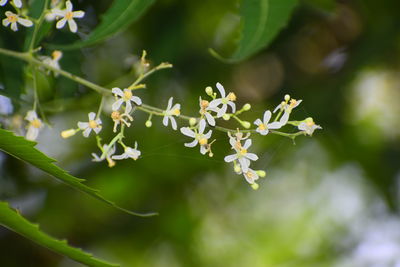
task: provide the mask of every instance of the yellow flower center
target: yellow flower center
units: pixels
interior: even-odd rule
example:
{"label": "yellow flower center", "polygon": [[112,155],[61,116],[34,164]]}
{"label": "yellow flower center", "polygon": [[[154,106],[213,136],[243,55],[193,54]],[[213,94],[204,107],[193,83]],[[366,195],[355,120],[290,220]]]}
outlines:
{"label": "yellow flower center", "polygon": [[266,129],[266,125],[262,123],[258,126],[259,130],[261,130],[261,131]]}
{"label": "yellow flower center", "polygon": [[71,20],[73,17],[73,12],[70,11],[65,14],[65,18],[68,20]]}
{"label": "yellow flower center", "polygon": [[98,123],[97,125],[96,121],[92,120],[89,120],[89,127],[93,129],[98,127]]}
{"label": "yellow flower center", "polygon": [[35,128],[40,128],[42,124],[40,120],[39,119],[36,119],[32,120],[30,124]]}
{"label": "yellow flower center", "polygon": [[180,109],[174,109],[173,111],[172,109],[172,114],[176,116],[179,116],[180,114]]}
{"label": "yellow flower center", "polygon": [[236,95],[232,92],[230,92],[227,97],[229,101],[236,101]]}
{"label": "yellow flower center", "polygon": [[117,121],[121,119],[121,116],[119,112],[118,111],[114,111],[111,113],[111,117],[113,120],[117,120]]}
{"label": "yellow flower center", "polygon": [[18,19],[16,15],[11,15],[7,16],[8,20],[12,23],[18,22],[17,21]]}
{"label": "yellow flower center", "polygon": [[246,174],[246,176],[250,177],[248,178],[253,178],[254,176],[252,172],[248,171]]}
{"label": "yellow flower center", "polygon": [[206,100],[202,100],[201,103],[201,108],[204,109],[208,107],[209,106],[209,102]]}
{"label": "yellow flower center", "polygon": [[132,90],[124,90],[124,94],[123,98],[127,101],[131,99],[133,95],[131,91]]}
{"label": "yellow flower center", "polygon": [[290,107],[294,107],[297,103],[297,100],[293,99],[291,99],[290,102]]}
{"label": "yellow flower center", "polygon": [[312,127],[315,123],[312,121],[307,121],[306,124],[308,127]]}
{"label": "yellow flower center", "polygon": [[200,139],[199,142],[200,145],[206,145],[208,141],[207,139],[203,137],[203,138]]}
{"label": "yellow flower center", "polygon": [[241,148],[239,153],[241,153],[239,154],[243,156],[247,154],[247,149],[242,148],[242,150]]}
{"label": "yellow flower center", "polygon": [[58,50],[54,50],[52,54],[53,60],[57,60],[56,61],[60,59],[62,56],[62,52]]}

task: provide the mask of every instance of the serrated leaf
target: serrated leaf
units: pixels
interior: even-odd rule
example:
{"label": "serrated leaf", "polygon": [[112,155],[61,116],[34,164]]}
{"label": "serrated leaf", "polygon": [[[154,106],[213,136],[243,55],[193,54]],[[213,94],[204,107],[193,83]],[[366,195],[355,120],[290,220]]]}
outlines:
{"label": "serrated leaf", "polygon": [[62,49],[74,49],[81,48],[87,46],[93,45],[110,37],[124,30],[132,23],[140,17],[150,6],[156,0],[114,0],[112,5],[102,17],[101,22],[89,35],[87,39],[80,41],[74,43],[70,45],[60,46],[56,46]]}
{"label": "serrated leaf", "polygon": [[57,253],[89,266],[103,266],[101,267],[119,266],[120,265],[107,262],[94,257],[90,254],[80,249],[68,245],[68,243],[64,240],[58,240],[48,235],[39,229],[39,226],[32,223],[19,214],[19,212],[11,208],[7,202],[0,202],[0,224],[9,229],[35,242],[40,245],[49,249]]}
{"label": "serrated leaf", "polygon": [[158,215],[155,213],[150,213],[144,214],[133,212],[118,206],[113,202],[100,195],[98,190],[94,189],[83,184],[85,180],[73,176],[69,174],[64,170],[54,164],[55,160],[50,158],[40,151],[35,148],[36,143],[25,139],[23,137],[14,135],[11,131],[0,129],[0,150],[1,150],[42,170],[68,185],[102,201],[112,206],[113,207],[130,214],[138,216],[151,216]]}
{"label": "serrated leaf", "polygon": [[297,4],[298,0],[242,0],[240,9],[241,23],[240,37],[235,52],[228,58],[224,58],[212,49],[209,50],[215,57],[226,62],[233,63],[241,61],[253,55],[270,44],[279,32],[287,23],[293,10]]}

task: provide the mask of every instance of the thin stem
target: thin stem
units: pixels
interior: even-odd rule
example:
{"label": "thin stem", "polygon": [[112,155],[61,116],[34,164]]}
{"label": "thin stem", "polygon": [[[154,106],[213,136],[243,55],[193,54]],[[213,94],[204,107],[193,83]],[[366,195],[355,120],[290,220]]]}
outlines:
{"label": "thin stem", "polygon": [[43,11],[40,16],[36,23],[32,37],[32,38],[30,41],[30,43],[28,49],[29,52],[32,53],[34,49],[33,50],[35,43],[38,32],[45,17],[46,12],[44,11],[47,9],[49,2],[49,0],[45,0],[44,7],[43,6]]}

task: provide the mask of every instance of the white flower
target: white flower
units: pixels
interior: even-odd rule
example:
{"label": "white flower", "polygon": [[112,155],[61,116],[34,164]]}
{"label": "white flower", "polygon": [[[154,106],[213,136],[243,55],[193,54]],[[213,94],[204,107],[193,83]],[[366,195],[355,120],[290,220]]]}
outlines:
{"label": "white flower", "polygon": [[211,138],[212,130],[209,130],[205,135],[204,132],[206,125],[206,123],[204,119],[199,122],[199,125],[198,132],[196,132],[192,130],[188,127],[183,127],[179,130],[185,135],[194,138],[194,140],[190,143],[185,143],[186,148],[187,147],[194,147],[198,144],[200,144],[200,151],[203,155],[207,153],[208,149],[208,139],[210,139]]}
{"label": "white flower", "polygon": [[174,97],[170,97],[168,103],[167,108],[164,112],[163,124],[164,126],[168,126],[169,119],[171,122],[172,127],[175,131],[177,128],[177,124],[175,118],[172,116],[179,116],[180,114],[180,104],[178,104],[178,103],[172,106],[173,98]]}
{"label": "white flower", "polygon": [[100,162],[106,159],[108,163],[108,166],[111,167],[115,166],[115,162],[113,161],[111,157],[115,152],[116,150],[115,145],[109,148],[107,144],[104,144],[103,147],[103,151],[106,153],[102,153],[100,157],[97,154],[93,153],[92,154],[93,158],[92,161],[96,162]]}
{"label": "white flower", "polygon": [[30,27],[33,26],[33,22],[28,19],[24,19],[20,17],[19,16],[19,15],[14,13],[10,11],[6,11],[5,14],[8,17],[2,20],[3,27],[4,26],[6,27],[11,24],[11,28],[13,31],[17,31],[18,29],[17,23],[18,23],[26,27]]}
{"label": "white flower", "polygon": [[73,7],[72,2],[68,0],[65,4],[66,4],[66,9],[62,10],[57,9],[53,9],[52,12],[56,18],[62,17],[63,18],[59,20],[56,25],[56,28],[59,29],[63,28],[65,25],[67,21],[70,31],[74,33],[77,32],[77,25],[75,21],[74,22],[74,18],[81,18],[85,15],[85,11],[73,11]]}
{"label": "white flower", "polygon": [[249,184],[255,184],[255,181],[259,179],[259,177],[257,173],[253,169],[249,168],[248,168],[247,172],[243,172],[243,174],[246,180]]}
{"label": "white flower", "polygon": [[111,113],[111,117],[114,122],[113,132],[116,132],[119,124],[124,124],[128,127],[130,127],[131,124],[126,120],[124,118],[125,116],[128,120],[133,121],[133,118],[128,114],[124,113],[122,114],[118,111],[114,111]]}
{"label": "white flower", "polygon": [[[228,104],[231,108],[233,113],[237,112],[236,111],[236,106],[234,102],[236,99],[235,93],[230,92],[227,96],[224,87],[219,83],[217,83],[216,86],[219,91],[221,95],[221,98],[219,98],[212,100],[209,104],[209,110],[212,110],[217,112],[217,117],[219,118],[223,116],[226,113]],[[222,105],[221,106],[221,107],[218,106]]]}
{"label": "white flower", "polygon": [[290,99],[289,104],[287,101],[283,101],[274,109],[273,113],[276,113],[278,110],[287,112],[289,113],[302,102],[302,100]]}
{"label": "white flower", "polygon": [[238,160],[242,170],[245,174],[248,170],[250,165],[250,160],[254,161],[258,160],[258,156],[256,154],[252,153],[248,153],[247,150],[251,145],[252,142],[250,138],[245,141],[245,143],[243,147],[235,138],[230,138],[230,145],[231,143],[233,149],[238,153],[230,155],[229,155],[224,158],[225,162],[231,162],[235,160]]}
{"label": "white flower", "polygon": [[102,125],[101,127],[102,122],[99,117],[96,120],[96,115],[94,112],[90,112],[88,115],[89,121],[87,122],[78,122],[78,126],[82,131],[83,129],[83,136],[87,138],[92,130],[97,134],[101,131],[102,127]]}
{"label": "white flower", "polygon": [[[60,69],[59,60],[60,60],[62,56],[62,52],[58,50],[54,50],[52,54],[52,57],[44,56],[39,57],[40,60],[44,63],[56,69]],[[55,76],[58,76],[58,73],[54,73]]]}
{"label": "white flower", "polygon": [[[21,0],[14,0],[12,1],[14,5],[18,8],[21,8],[22,7],[22,3]],[[9,1],[7,0],[1,0],[0,2],[0,6],[2,6],[7,5],[5,4]]]}
{"label": "white flower", "polygon": [[112,93],[116,96],[117,100],[113,103],[112,108],[113,112],[119,110],[120,106],[125,102],[125,113],[128,114],[132,111],[132,106],[131,101],[135,103],[136,105],[140,105],[142,104],[142,100],[138,97],[137,96],[133,96],[132,91],[133,90],[125,89],[123,91],[119,88],[115,87],[116,88],[112,88]]}
{"label": "white flower", "polygon": [[124,153],[120,155],[116,155],[112,156],[112,159],[120,160],[124,159],[131,158],[135,160],[137,160],[141,154],[142,153],[138,150],[137,149],[137,142],[135,142],[135,147],[133,148],[127,146],[124,150]]}
{"label": "white flower", "polygon": [[28,128],[26,135],[26,139],[31,140],[36,140],[37,137],[39,133],[39,130],[43,127],[43,123],[42,122],[38,117],[35,111],[33,110],[29,111],[28,111],[26,116],[25,119],[25,120],[29,121]]}
{"label": "white flower", "polygon": [[210,110],[213,111],[218,112],[218,110],[216,109],[212,109],[212,110],[209,107],[209,102],[206,100],[202,100],[201,97],[199,99],[200,109],[199,113],[206,118],[207,121],[209,125],[214,126],[215,126],[215,120],[213,116],[209,113]]}
{"label": "white flower", "polygon": [[258,119],[253,123],[258,126],[256,130],[256,131],[262,135],[267,135],[269,131],[269,129],[278,129],[282,127],[282,123],[281,121],[273,122],[269,123],[270,119],[271,119],[272,114],[269,110],[265,111],[262,122],[261,119]]}
{"label": "white flower", "polygon": [[308,118],[306,119],[298,125],[298,129],[305,132],[308,135],[312,136],[314,130],[318,129],[322,129],[322,127],[318,125],[315,124],[312,118]]}

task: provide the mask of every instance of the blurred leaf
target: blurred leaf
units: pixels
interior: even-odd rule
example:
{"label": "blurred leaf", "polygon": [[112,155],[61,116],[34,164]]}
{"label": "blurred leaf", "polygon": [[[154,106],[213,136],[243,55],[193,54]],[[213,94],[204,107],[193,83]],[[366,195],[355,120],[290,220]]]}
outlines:
{"label": "blurred leaf", "polygon": [[331,12],[332,11],[335,9],[336,5],[337,4],[335,0],[304,0],[305,3],[310,5],[316,8],[321,9],[325,11]]}
{"label": "blurred leaf", "polygon": [[0,224],[9,229],[43,246],[60,254],[70,258],[78,262],[85,264],[89,266],[119,266],[119,265],[106,262],[102,260],[98,259],[94,257],[90,254],[85,252],[80,249],[72,247],[68,245],[67,241],[63,240],[59,240],[52,237],[48,235],[40,230],[38,225],[33,224],[20,215],[17,210],[11,208],[8,203],[4,202],[0,202]]}
{"label": "blurred leaf", "polygon": [[244,60],[253,55],[270,44],[271,42],[279,32],[287,23],[293,10],[297,4],[297,0],[243,0],[241,5],[240,12],[242,22],[238,45],[234,53],[228,58],[224,58],[212,49],[210,49],[210,53],[217,58],[225,62],[234,63]]}
{"label": "blurred leaf", "polygon": [[104,40],[124,30],[125,29],[145,12],[155,0],[114,0],[113,4],[105,14],[103,15],[101,23],[92,31],[86,40],[79,41],[72,44],[64,46],[60,46],[60,48],[65,49],[75,49],[84,47],[92,45]]}
{"label": "blurred leaf", "polygon": [[85,180],[77,178],[69,174],[64,170],[54,164],[55,160],[48,157],[43,153],[35,148],[33,147],[36,143],[25,139],[23,137],[14,135],[11,131],[0,129],[0,150],[1,150],[42,170],[51,175],[70,186],[102,201],[120,210],[132,215],[141,216],[152,216],[157,214],[153,213],[141,214],[127,210],[118,206],[113,202],[100,195],[98,190],[94,189],[83,184]]}

